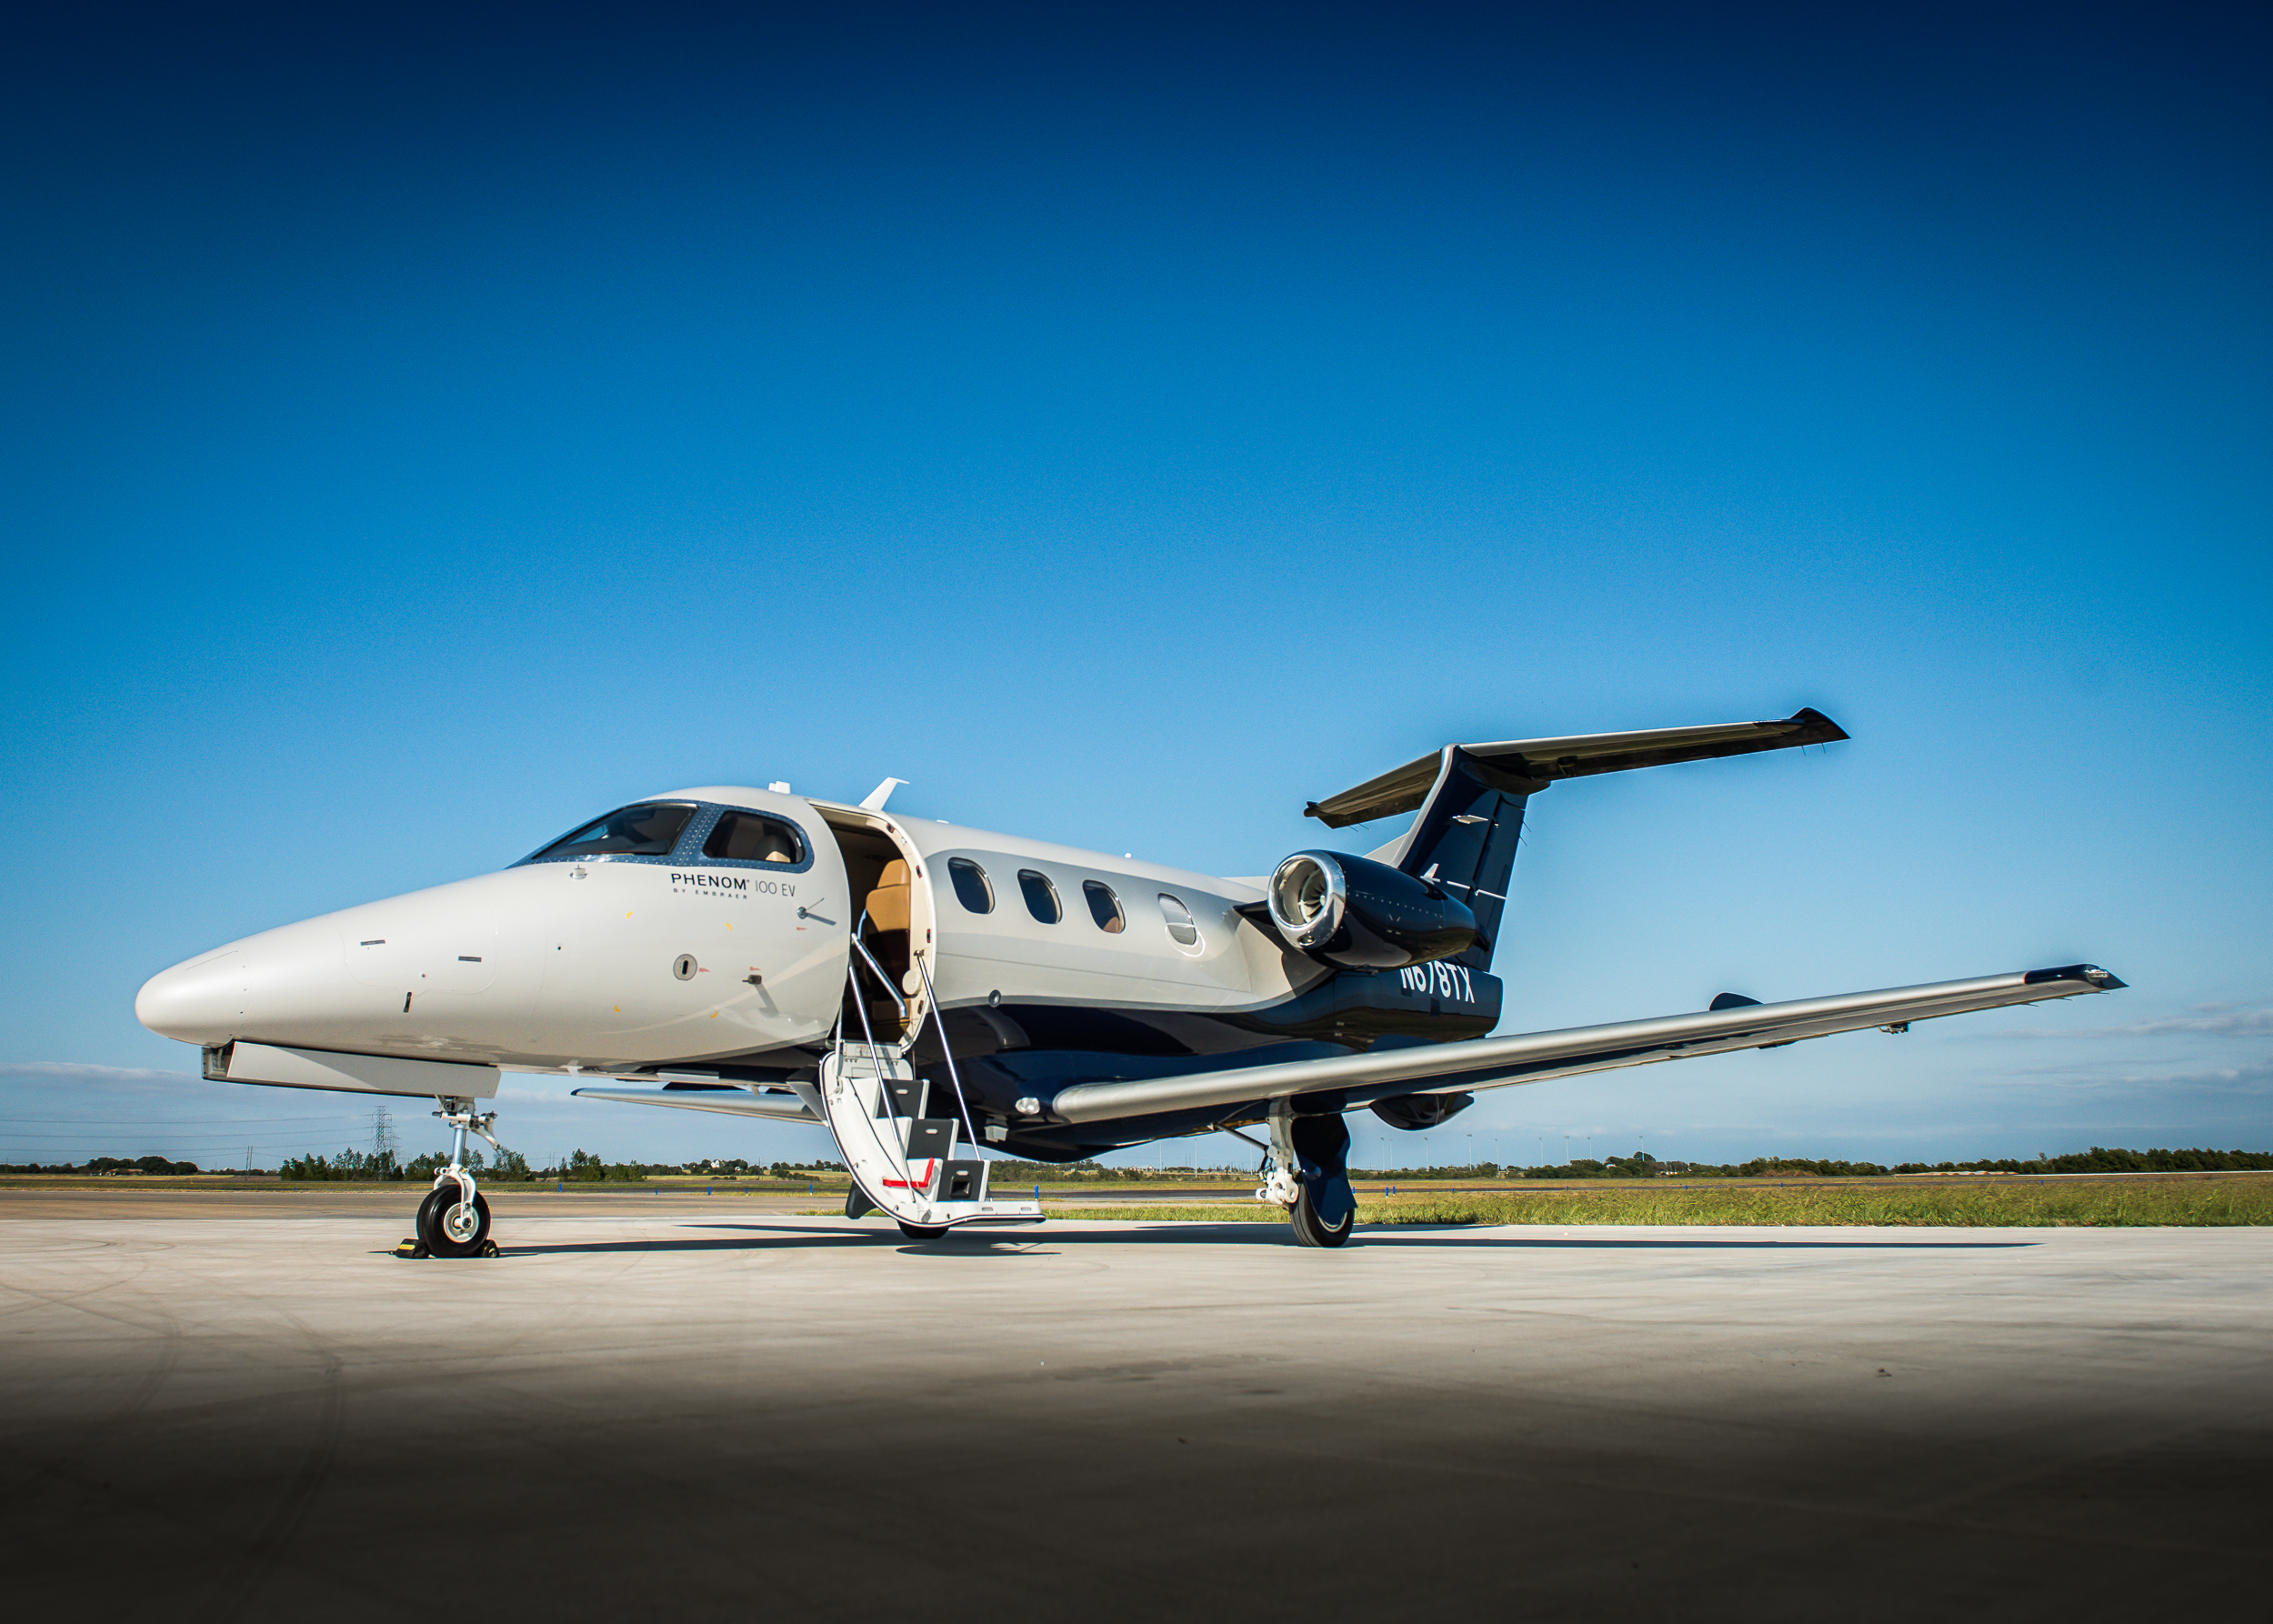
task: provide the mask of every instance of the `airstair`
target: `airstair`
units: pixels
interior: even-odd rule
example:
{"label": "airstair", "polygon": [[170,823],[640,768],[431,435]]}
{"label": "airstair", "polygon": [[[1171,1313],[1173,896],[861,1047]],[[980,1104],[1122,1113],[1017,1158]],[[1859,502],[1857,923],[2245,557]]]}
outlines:
{"label": "airstair", "polygon": [[[880,1040],[871,1028],[860,983],[863,963],[905,1011],[906,1006],[855,934],[851,1006],[863,1012],[858,1035],[847,1034],[840,1021],[838,1040],[822,1060],[818,1090],[824,1115],[850,1173],[870,1202],[911,1231],[943,1233],[958,1224],[1040,1222],[1043,1212],[1036,1199],[993,1200],[987,1189],[988,1164],[976,1155],[976,1141],[924,961],[916,959],[925,983],[927,1018],[937,1024],[948,1086],[935,1089],[906,1058],[921,1026],[902,1040]],[[957,1114],[932,1115],[939,1106]]]}

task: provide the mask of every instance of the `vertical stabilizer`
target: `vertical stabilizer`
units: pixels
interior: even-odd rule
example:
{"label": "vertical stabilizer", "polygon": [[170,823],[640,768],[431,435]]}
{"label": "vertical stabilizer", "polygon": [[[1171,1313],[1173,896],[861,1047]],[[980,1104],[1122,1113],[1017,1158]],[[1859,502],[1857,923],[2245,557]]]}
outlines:
{"label": "vertical stabilizer", "polygon": [[1487,970],[1497,941],[1529,791],[1543,787],[1531,780],[1515,778],[1474,757],[1458,746],[1445,747],[1437,776],[1395,857],[1383,857],[1403,872],[1435,882],[1471,908],[1481,934],[1477,944],[1451,961]]}

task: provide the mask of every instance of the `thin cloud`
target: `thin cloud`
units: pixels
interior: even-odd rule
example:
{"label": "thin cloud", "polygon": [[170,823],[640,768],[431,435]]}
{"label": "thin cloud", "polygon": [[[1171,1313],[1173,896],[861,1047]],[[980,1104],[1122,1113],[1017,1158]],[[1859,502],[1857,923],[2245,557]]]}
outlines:
{"label": "thin cloud", "polygon": [[2159,1091],[2259,1094],[2273,1093],[2273,1059],[2238,1067],[2200,1068],[2188,1071],[2144,1072],[2117,1069],[2118,1063],[2107,1063],[2096,1068],[2056,1067],[2034,1068],[2008,1073],[1992,1081],[1991,1086],[2047,1088],[2098,1091],[2128,1088]]}
{"label": "thin cloud", "polygon": [[2022,1038],[2100,1038],[2193,1035],[2246,1038],[2273,1036],[2273,1007],[2263,1005],[2238,1006],[2200,1005],[2190,1015],[2154,1018],[2112,1027],[2006,1028],[1999,1036]]}
{"label": "thin cloud", "polygon": [[193,1073],[113,1067],[71,1062],[31,1062],[27,1063],[0,1063],[0,1078],[30,1078],[83,1082],[136,1084],[175,1084],[198,1080]]}

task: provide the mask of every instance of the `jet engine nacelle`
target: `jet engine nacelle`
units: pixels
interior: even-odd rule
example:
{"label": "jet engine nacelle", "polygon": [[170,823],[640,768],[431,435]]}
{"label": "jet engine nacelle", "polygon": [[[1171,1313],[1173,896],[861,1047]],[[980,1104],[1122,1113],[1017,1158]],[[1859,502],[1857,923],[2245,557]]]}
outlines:
{"label": "jet engine nacelle", "polygon": [[1435,884],[1367,858],[1315,850],[1297,853],[1281,863],[1268,883],[1266,904],[1273,925],[1285,941],[1318,961],[1342,968],[1384,971],[1449,957],[1474,946],[1480,932],[1471,910]]}

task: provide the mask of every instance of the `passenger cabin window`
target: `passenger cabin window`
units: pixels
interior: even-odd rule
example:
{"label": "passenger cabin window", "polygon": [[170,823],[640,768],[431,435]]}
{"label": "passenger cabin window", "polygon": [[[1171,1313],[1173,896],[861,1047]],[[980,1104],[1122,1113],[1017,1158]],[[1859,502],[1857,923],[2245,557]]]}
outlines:
{"label": "passenger cabin window", "polygon": [[1045,875],[1030,869],[1018,871],[1018,880],[1026,903],[1031,915],[1042,924],[1055,924],[1062,919],[1063,910],[1053,885]]}
{"label": "passenger cabin window", "polygon": [[667,857],[695,810],[692,805],[641,804],[622,808],[560,839],[538,852],[531,861],[619,857]]}
{"label": "passenger cabin window", "polygon": [[1198,929],[1189,910],[1178,898],[1167,894],[1160,894],[1158,898],[1169,935],[1180,947],[1196,947],[1200,940]]}
{"label": "passenger cabin window", "polygon": [[948,865],[950,878],[957,898],[966,909],[976,914],[989,914],[994,908],[994,897],[988,878],[978,864],[967,858],[950,858]]}
{"label": "passenger cabin window", "polygon": [[702,847],[705,857],[727,860],[796,864],[803,859],[802,844],[796,830],[781,820],[748,812],[729,812],[722,816]]}
{"label": "passenger cabin window", "polygon": [[1124,932],[1126,920],[1116,897],[1110,887],[1099,882],[1092,880],[1084,883],[1084,894],[1090,911],[1099,929],[1109,934],[1118,934]]}

